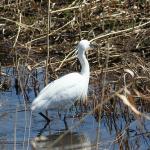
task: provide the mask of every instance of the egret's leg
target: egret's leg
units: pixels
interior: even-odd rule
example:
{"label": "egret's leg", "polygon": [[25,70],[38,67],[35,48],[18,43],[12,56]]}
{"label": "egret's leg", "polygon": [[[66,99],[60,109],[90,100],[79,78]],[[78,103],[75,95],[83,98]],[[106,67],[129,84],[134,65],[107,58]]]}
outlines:
{"label": "egret's leg", "polygon": [[39,137],[41,135],[49,124],[51,120],[46,116],[48,114],[47,111],[45,116],[42,112],[38,113],[47,121],[43,128],[41,129],[38,135]]}
{"label": "egret's leg", "polygon": [[41,112],[39,114],[48,122],[46,124],[48,125],[50,121],[50,119]]}
{"label": "egret's leg", "polygon": [[61,118],[61,114],[58,109],[58,114],[60,120]]}
{"label": "egret's leg", "polygon": [[66,115],[64,115],[64,119],[63,120],[65,125],[65,129],[68,130],[68,127],[66,119]]}

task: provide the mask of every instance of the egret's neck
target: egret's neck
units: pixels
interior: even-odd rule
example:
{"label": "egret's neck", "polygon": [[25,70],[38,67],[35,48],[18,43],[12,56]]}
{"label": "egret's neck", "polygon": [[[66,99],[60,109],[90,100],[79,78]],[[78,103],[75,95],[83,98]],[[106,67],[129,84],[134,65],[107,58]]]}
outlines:
{"label": "egret's neck", "polygon": [[87,76],[89,79],[90,73],[89,64],[87,59],[85,55],[85,53],[80,53],[78,56],[79,62],[80,60],[81,68],[81,74]]}

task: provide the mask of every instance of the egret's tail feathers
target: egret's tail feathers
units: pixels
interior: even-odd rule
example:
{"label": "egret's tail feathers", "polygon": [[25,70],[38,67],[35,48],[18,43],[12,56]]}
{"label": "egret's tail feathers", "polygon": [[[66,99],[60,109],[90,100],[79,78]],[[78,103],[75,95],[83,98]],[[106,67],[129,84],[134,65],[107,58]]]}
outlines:
{"label": "egret's tail feathers", "polygon": [[31,109],[32,111],[45,109],[45,101],[43,100],[34,100],[31,106]]}
{"label": "egret's tail feathers", "polygon": [[31,109],[33,112],[36,108],[36,106],[32,104]]}

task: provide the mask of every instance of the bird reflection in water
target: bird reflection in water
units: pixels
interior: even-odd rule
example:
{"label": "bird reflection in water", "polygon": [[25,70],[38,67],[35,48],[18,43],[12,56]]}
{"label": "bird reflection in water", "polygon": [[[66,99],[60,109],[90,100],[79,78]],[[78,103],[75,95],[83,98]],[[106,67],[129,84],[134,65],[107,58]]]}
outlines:
{"label": "bird reflection in water", "polygon": [[46,136],[39,136],[34,138],[31,142],[31,144],[32,150],[52,150],[50,149],[57,150],[63,150],[61,149],[70,150],[79,150],[77,149],[84,150],[91,150],[91,143],[89,137],[84,134],[76,132],[69,132],[63,131],[65,132],[60,132]]}

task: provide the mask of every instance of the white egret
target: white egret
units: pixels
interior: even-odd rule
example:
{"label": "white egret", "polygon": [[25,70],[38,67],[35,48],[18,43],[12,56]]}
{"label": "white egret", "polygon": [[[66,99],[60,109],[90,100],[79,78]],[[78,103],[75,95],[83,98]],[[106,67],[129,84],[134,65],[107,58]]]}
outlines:
{"label": "white egret", "polygon": [[36,97],[32,103],[31,110],[34,111],[36,110],[41,112],[39,114],[44,117],[47,121],[48,124],[50,120],[50,119],[44,115],[41,111],[50,109],[63,110],[67,111],[76,101],[80,99],[85,100],[87,96],[88,88],[90,73],[89,65],[88,60],[87,60],[85,55],[85,51],[91,48],[90,43],[88,40],[81,40],[78,45],[77,48],[77,52],[78,52],[77,56],[80,62],[81,66],[81,72],[76,72],[67,74],[56,80],[50,83],[43,89],[41,91],[37,97]]}

